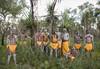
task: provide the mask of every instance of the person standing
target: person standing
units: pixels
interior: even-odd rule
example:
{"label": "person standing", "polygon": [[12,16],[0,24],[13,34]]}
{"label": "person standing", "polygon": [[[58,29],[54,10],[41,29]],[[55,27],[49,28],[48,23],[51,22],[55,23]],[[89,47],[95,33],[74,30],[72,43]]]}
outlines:
{"label": "person standing", "polygon": [[62,53],[65,57],[66,55],[69,51],[70,50],[69,47],[69,35],[68,31],[64,28],[62,35]]}
{"label": "person standing", "polygon": [[26,45],[27,47],[27,36],[25,32],[23,32],[20,37],[21,37],[21,46],[25,47]]}
{"label": "person standing", "polygon": [[93,40],[93,35],[89,33],[91,32],[87,31],[85,37],[85,48],[84,46],[85,52],[91,53],[91,52],[93,49],[93,42],[94,38]]}
{"label": "person standing", "polygon": [[58,42],[58,37],[56,33],[54,31],[51,36],[50,43],[51,48],[50,55],[54,54],[52,53],[55,52],[55,56],[57,57],[57,50],[59,45]]}
{"label": "person standing", "polygon": [[8,65],[10,63],[11,55],[13,55],[14,62],[16,65],[16,53],[17,41],[17,37],[12,31],[7,37],[7,50],[8,54],[7,58],[8,56],[7,63]]}
{"label": "person standing", "polygon": [[49,39],[48,35],[49,37],[47,30],[45,28],[43,35],[43,49],[45,53],[48,53],[48,48]]}
{"label": "person standing", "polygon": [[59,46],[58,44],[58,50],[57,52],[60,56],[61,54],[61,45],[62,41],[61,37],[61,33],[59,29],[57,29],[56,33],[58,37],[58,42]]}
{"label": "person standing", "polygon": [[36,33],[35,37],[36,45],[38,48],[42,48],[43,40],[43,35],[42,30],[40,30]]}
{"label": "person standing", "polygon": [[77,51],[79,51],[81,48],[81,34],[80,36],[79,32],[76,32],[74,37],[74,41],[75,45],[74,46]]}
{"label": "person standing", "polygon": [[61,48],[61,41],[62,43],[61,36],[61,31],[60,33],[59,29],[57,29],[56,33],[58,37],[58,39],[59,47],[57,48]]}

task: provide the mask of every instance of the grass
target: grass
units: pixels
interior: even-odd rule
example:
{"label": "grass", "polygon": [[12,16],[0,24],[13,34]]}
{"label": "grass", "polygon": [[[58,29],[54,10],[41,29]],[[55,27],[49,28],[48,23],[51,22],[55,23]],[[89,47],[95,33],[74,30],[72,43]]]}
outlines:
{"label": "grass", "polygon": [[24,44],[27,46],[22,46],[22,44],[18,43],[22,41],[20,41],[18,42],[17,53],[17,65],[14,65],[13,60],[11,60],[11,62],[8,66],[6,63],[6,46],[0,46],[0,69],[100,69],[100,45],[99,47],[100,43],[100,40],[97,41],[97,40],[94,42],[96,47],[95,48],[94,52],[93,52],[91,57],[86,57],[85,54],[86,53],[84,53],[79,56],[72,62],[67,59],[66,59],[63,57],[55,58],[57,57],[51,57],[42,52],[38,49],[36,48],[37,49],[32,49],[30,45],[29,46],[29,42],[26,43],[28,44]]}

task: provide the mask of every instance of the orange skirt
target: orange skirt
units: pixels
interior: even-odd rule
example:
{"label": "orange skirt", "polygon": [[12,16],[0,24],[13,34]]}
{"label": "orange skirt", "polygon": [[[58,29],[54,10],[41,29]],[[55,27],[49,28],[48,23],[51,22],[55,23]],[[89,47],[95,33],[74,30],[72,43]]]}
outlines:
{"label": "orange skirt", "polygon": [[51,42],[50,45],[52,49],[57,49],[59,45],[57,41],[56,43]]}
{"label": "orange skirt", "polygon": [[64,41],[62,44],[62,51],[63,55],[67,53],[68,51],[69,53],[69,41]]}
{"label": "orange skirt", "polygon": [[81,48],[81,44],[75,44],[75,48],[79,50]]}
{"label": "orange skirt", "polygon": [[11,45],[7,45],[7,47],[11,53],[15,53],[16,51],[16,49],[17,45],[15,44]]}
{"label": "orange skirt", "polygon": [[89,52],[93,50],[93,44],[91,43],[87,43],[85,47],[84,47],[87,52]]}

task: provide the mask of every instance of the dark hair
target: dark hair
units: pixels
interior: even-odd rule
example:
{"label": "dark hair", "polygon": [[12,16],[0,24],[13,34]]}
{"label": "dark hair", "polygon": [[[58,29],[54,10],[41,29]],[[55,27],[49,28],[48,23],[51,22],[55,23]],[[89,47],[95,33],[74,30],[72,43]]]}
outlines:
{"label": "dark hair", "polygon": [[91,32],[88,30],[86,30],[86,34],[89,34]]}
{"label": "dark hair", "polygon": [[52,34],[56,34],[53,30]]}

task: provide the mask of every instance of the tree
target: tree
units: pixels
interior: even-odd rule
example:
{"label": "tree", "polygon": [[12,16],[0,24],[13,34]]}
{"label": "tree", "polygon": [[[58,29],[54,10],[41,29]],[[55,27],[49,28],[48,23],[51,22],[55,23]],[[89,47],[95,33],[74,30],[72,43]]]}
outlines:
{"label": "tree", "polygon": [[[97,25],[97,33],[99,34],[97,34],[100,38],[100,10],[97,6],[97,8],[95,8],[95,14]],[[98,0],[97,5],[100,6],[100,1],[99,2]]]}
{"label": "tree", "polygon": [[[72,35],[72,37],[76,28],[75,24],[74,20],[75,21],[73,17],[70,17],[71,11],[70,13],[69,9],[66,9],[63,14],[62,17],[63,24],[62,25],[64,29],[65,27]],[[70,31],[71,31],[72,32],[70,32]]]}
{"label": "tree", "polygon": [[19,6],[16,2],[18,1],[16,0],[8,0],[10,1],[6,0],[0,0],[0,15],[2,19],[1,21],[2,21],[0,25],[1,25],[1,31],[2,29],[1,35],[2,33],[2,40],[1,38],[2,42],[2,45],[4,45],[4,38],[6,33],[9,28],[10,23],[8,22],[7,22],[6,18],[10,18],[9,17],[7,17],[11,15],[15,17],[19,12],[19,10],[20,12],[22,8],[20,4]]}
{"label": "tree", "polygon": [[4,37],[6,32],[8,28],[8,26],[6,26],[10,24],[6,24],[9,22],[6,22],[6,19],[7,15],[11,14],[9,12],[11,7],[11,3],[14,1],[10,0],[10,1],[5,0],[1,0],[0,3],[0,14],[2,19],[0,25],[1,25],[0,30],[1,28],[1,33],[2,39],[1,37],[2,43],[3,46],[4,44]]}
{"label": "tree", "polygon": [[[56,26],[56,22],[59,20],[57,16],[55,14],[55,10],[54,12],[56,4],[59,2],[61,2],[61,0],[53,0],[52,5],[51,3],[48,7],[48,12],[47,10],[48,14],[46,20],[47,22],[50,26],[51,30],[50,28],[50,32],[53,32]],[[50,23],[51,24],[49,24],[49,23]]]}
{"label": "tree", "polygon": [[[97,8],[95,8],[95,16],[97,19],[97,23],[99,23],[100,25],[100,10],[97,6]],[[98,0],[97,5],[100,6],[100,1],[99,2]],[[98,26],[98,25],[97,24],[97,26]]]}
{"label": "tree", "polygon": [[95,22],[94,9],[93,5],[88,2],[84,3],[83,5],[79,6],[80,11],[81,15],[80,13],[81,19],[81,24],[84,28],[84,33],[86,33],[86,29],[87,30],[91,29],[91,26],[94,25]]}
{"label": "tree", "polygon": [[25,31],[30,30],[31,33],[32,25],[32,17],[31,16],[33,15],[29,14],[28,17],[24,18],[26,19],[21,19],[19,22],[19,27],[21,31],[27,30]]}
{"label": "tree", "polygon": [[[35,21],[35,14],[36,10],[35,9],[37,5],[38,0],[30,0],[31,10],[31,14],[32,20],[30,21],[32,21],[31,34],[31,38],[32,38],[31,42],[31,46],[34,46],[35,44],[34,38],[35,40],[34,36],[37,28],[37,25]],[[34,43],[33,44],[33,42],[34,42]]]}

